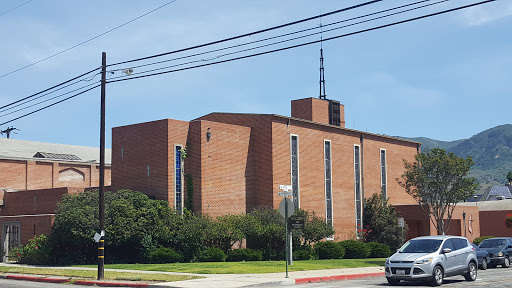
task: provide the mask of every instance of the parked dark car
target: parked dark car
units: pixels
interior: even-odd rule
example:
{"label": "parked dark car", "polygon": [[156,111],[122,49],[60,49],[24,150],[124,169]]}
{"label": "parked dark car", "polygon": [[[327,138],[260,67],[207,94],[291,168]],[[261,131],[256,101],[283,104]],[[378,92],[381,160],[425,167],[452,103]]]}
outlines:
{"label": "parked dark car", "polygon": [[485,270],[487,269],[489,261],[489,253],[485,250],[479,248],[476,244],[472,244],[476,251],[477,261],[478,259],[478,265],[480,269]]}
{"label": "parked dark car", "polygon": [[512,242],[511,238],[501,237],[492,238],[486,239],[480,243],[479,248],[488,252],[490,260],[487,267],[495,267],[500,264],[503,268],[508,268],[510,265],[510,259],[512,256]]}

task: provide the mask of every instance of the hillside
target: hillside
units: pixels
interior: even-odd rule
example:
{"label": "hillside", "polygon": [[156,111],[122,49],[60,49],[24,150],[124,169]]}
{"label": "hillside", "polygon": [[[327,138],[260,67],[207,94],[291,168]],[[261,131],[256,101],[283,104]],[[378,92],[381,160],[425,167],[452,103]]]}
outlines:
{"label": "hillside", "polygon": [[422,150],[439,147],[455,154],[461,157],[471,156],[475,163],[469,173],[471,177],[475,177],[480,185],[477,193],[481,194],[494,185],[506,183],[506,175],[508,171],[512,171],[512,124],[505,124],[486,130],[475,135],[468,139],[452,141],[441,141],[423,137],[413,138],[405,138],[412,140],[417,141],[422,143]]}

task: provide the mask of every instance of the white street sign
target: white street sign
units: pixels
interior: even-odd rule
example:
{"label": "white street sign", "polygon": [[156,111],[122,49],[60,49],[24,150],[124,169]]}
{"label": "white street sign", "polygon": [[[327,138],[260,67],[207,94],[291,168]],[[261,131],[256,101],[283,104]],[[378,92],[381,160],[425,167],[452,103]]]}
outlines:
{"label": "white street sign", "polygon": [[290,185],[279,185],[279,189],[285,191],[292,191],[292,186]]}
{"label": "white street sign", "polygon": [[277,193],[279,194],[278,195],[283,197],[287,197],[292,195],[292,192],[290,191],[285,191],[287,192],[281,191]]}

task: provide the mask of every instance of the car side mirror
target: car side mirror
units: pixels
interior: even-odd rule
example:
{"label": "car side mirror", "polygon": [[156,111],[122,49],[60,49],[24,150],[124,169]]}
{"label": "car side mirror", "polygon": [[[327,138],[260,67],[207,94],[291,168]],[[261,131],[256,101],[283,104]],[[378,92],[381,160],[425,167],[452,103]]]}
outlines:
{"label": "car side mirror", "polygon": [[446,254],[451,252],[453,251],[449,248],[444,248],[442,251],[443,254]]}

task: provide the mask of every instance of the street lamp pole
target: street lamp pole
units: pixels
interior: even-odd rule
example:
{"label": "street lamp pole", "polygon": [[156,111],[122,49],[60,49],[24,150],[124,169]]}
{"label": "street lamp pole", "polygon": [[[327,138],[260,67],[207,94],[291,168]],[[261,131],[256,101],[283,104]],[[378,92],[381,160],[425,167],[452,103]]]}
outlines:
{"label": "street lamp pole", "polygon": [[105,227],[104,219],[105,221],[104,210],[104,194],[105,162],[105,102],[106,80],[106,53],[102,51],[102,59],[101,82],[101,101],[100,124],[100,160],[99,183],[99,211],[100,233],[101,237],[98,243],[98,280],[102,280],[104,277],[104,233]]}

